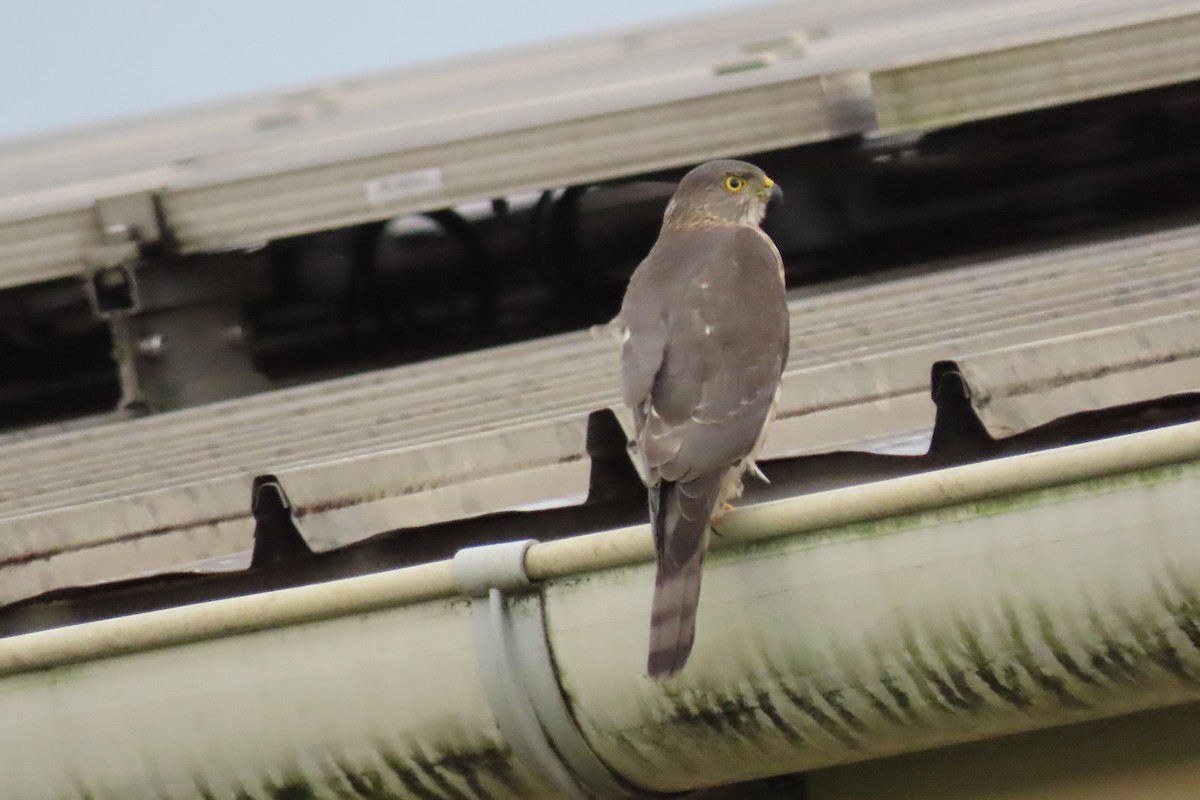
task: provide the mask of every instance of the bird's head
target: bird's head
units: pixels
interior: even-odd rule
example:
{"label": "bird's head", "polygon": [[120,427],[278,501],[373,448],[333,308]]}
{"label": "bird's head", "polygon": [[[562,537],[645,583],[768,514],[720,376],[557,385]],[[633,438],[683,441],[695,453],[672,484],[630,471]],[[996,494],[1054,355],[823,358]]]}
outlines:
{"label": "bird's head", "polygon": [[782,191],[761,169],[749,163],[736,160],[716,160],[697,166],[683,177],[667,208],[665,221],[667,225],[737,224],[760,224],[765,214],[769,200],[781,197]]}

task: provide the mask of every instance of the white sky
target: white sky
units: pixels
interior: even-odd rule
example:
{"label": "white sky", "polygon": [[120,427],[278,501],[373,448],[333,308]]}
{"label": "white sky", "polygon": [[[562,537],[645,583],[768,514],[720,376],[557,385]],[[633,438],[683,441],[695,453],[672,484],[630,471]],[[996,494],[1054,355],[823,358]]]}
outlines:
{"label": "white sky", "polygon": [[419,62],[641,24],[749,4],[743,0],[326,0],[0,0],[0,139],[274,89],[386,69]]}

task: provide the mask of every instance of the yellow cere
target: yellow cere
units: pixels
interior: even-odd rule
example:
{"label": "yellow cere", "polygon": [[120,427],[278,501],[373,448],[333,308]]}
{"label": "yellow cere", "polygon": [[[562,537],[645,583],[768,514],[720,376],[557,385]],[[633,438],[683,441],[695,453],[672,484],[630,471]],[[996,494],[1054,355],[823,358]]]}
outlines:
{"label": "yellow cere", "polygon": [[775,184],[773,180],[768,177],[764,177],[763,185],[767,189],[771,189]]}

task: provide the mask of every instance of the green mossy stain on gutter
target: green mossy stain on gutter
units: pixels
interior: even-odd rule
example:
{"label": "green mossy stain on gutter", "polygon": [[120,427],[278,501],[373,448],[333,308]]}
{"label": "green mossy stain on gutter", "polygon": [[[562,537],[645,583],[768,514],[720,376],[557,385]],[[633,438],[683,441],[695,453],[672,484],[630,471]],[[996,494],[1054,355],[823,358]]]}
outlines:
{"label": "green mossy stain on gutter", "polygon": [[409,796],[418,798],[418,800],[443,800],[442,797],[424,785],[415,770],[407,766],[394,751],[381,749],[380,754],[384,763],[403,786]]}
{"label": "green mossy stain on gutter", "polygon": [[1082,709],[1088,705],[1070,692],[1064,679],[1043,669],[1036,659],[1026,638],[1024,626],[1018,616],[1015,608],[1009,603],[1003,605],[1003,613],[1007,628],[1009,645],[1018,663],[1035,685],[1053,694],[1060,703],[1069,708]]}
{"label": "green mossy stain on gutter", "polygon": [[904,726],[910,723],[903,718],[877,695],[862,683],[855,683],[850,688],[856,694],[863,697],[877,714],[889,723],[895,726]]}
{"label": "green mossy stain on gutter", "polygon": [[1182,606],[1175,613],[1176,626],[1184,633],[1195,650],[1200,651],[1200,609],[1194,608],[1189,609]]}
{"label": "green mossy stain on gutter", "polygon": [[1063,668],[1066,673],[1086,686],[1095,687],[1100,684],[1100,678],[1090,672],[1074,658],[1058,634],[1053,619],[1047,611],[1039,606],[1033,610],[1042,639],[1049,648],[1057,663]]}
{"label": "green mossy stain on gutter", "polygon": [[455,787],[444,772],[449,772],[461,778],[470,770],[474,768],[473,763],[464,758],[447,771],[446,764],[454,762],[454,757],[449,755],[438,758],[428,755],[421,750],[409,755],[410,760],[417,772],[425,778],[427,783],[434,787],[438,797],[450,800],[470,800],[467,794]]}
{"label": "green mossy stain on gutter", "polygon": [[460,775],[470,791],[478,798],[485,798],[490,796],[483,783],[483,778],[489,778],[494,782],[504,787],[509,793],[520,796],[528,792],[528,787],[523,784],[513,770],[507,753],[499,748],[491,747],[472,753],[450,753],[441,757],[437,765],[451,773]]}
{"label": "green mossy stain on gutter", "polygon": [[1168,571],[1168,576],[1181,596],[1179,600],[1165,599],[1164,603],[1171,612],[1176,627],[1185,637],[1192,648],[1200,654],[1200,594],[1192,591],[1187,587],[1183,579],[1172,571]]}
{"label": "green mossy stain on gutter", "polygon": [[842,698],[849,692],[847,688],[835,688],[833,689],[826,689],[820,692],[822,698],[834,711],[841,722],[855,733],[860,734],[869,730],[868,726],[855,714],[849,708]]}
{"label": "green mossy stain on gutter", "polygon": [[1179,652],[1169,640],[1167,631],[1159,629],[1154,632],[1150,653],[1152,658],[1165,670],[1176,676],[1183,682],[1191,684],[1200,684],[1200,677],[1188,670]]}
{"label": "green mossy stain on gutter", "polygon": [[[995,712],[996,702],[1022,713],[1033,707],[1055,706],[1073,711],[1089,711],[1093,706],[1076,692],[1078,688],[1105,689],[1111,682],[1078,663],[1055,634],[1046,609],[1034,606],[1029,610],[1034,624],[1024,623],[1014,608],[1004,608],[999,652],[986,653],[977,633],[959,619],[952,634],[931,637],[924,645],[910,630],[901,634],[906,644],[903,670],[928,710],[937,715],[970,716]],[[851,749],[863,748],[881,728],[904,726],[921,720],[901,682],[882,665],[868,677],[848,673],[843,683],[815,682],[798,686],[787,671],[770,671],[755,683],[753,700],[717,687],[670,697],[669,721],[686,725],[702,724],[718,735],[754,736],[754,729],[770,726],[795,744],[803,744],[806,726],[794,721],[801,718]],[[1179,677],[1194,680],[1176,646],[1164,653],[1164,644],[1172,628],[1154,624],[1162,609],[1155,607],[1130,613],[1123,623],[1139,633],[1140,644],[1121,643],[1105,629],[1091,652],[1120,683],[1142,686],[1159,679],[1149,672],[1151,662]],[[878,714],[874,718],[853,712],[859,700]],[[881,685],[896,706],[884,703],[871,689]],[[777,707],[770,699],[781,692],[790,707]],[[934,665],[930,652],[938,655]]]}
{"label": "green mossy stain on gutter", "polygon": [[[811,665],[805,663],[751,677],[750,686],[719,687],[667,697],[666,719],[647,724],[650,729],[678,724],[703,736],[759,737],[758,731],[772,730],[801,748],[810,744],[809,731],[821,731],[850,749],[871,750],[870,741],[887,728],[927,724],[929,715],[988,716],[1003,708],[1023,715],[1033,708],[1059,707],[1074,712],[1090,712],[1096,694],[1120,691],[1120,686],[1147,686],[1161,680],[1161,669],[1181,679],[1197,680],[1191,669],[1195,659],[1180,648],[1200,651],[1200,602],[1188,586],[1189,577],[1168,572],[1175,586],[1158,590],[1159,601],[1116,617],[1084,599],[1088,621],[1078,630],[1059,632],[1049,610],[1037,603],[999,606],[999,620],[965,619],[954,614],[948,629],[911,628],[900,632],[903,645],[898,666],[876,655],[874,668],[842,668],[838,679],[797,686],[783,675],[805,675]],[[801,533],[756,541],[719,544],[710,555],[713,561],[736,561],[781,550],[802,551],[827,541],[872,537],[1050,505],[1142,487],[1153,487],[1195,477],[1200,470],[1200,462],[1193,461],[1024,491],[877,520],[867,520],[813,533]],[[654,749],[652,741],[619,731],[604,732],[620,740],[620,748],[641,755]],[[620,568],[581,579],[615,586],[630,582],[630,568]]]}
{"label": "green mossy stain on gutter", "polygon": [[885,670],[880,673],[879,681],[900,710],[909,721],[913,723],[917,722],[920,718],[913,706],[912,701],[907,692],[899,687],[897,678]]}
{"label": "green mossy stain on gutter", "polygon": [[977,710],[986,703],[984,696],[974,689],[968,680],[968,670],[971,666],[965,654],[969,648],[965,642],[950,636],[935,638],[931,643],[931,649],[938,659],[938,664],[945,673],[948,679],[947,691],[952,691],[956,699],[956,705],[964,710],[971,711]]}
{"label": "green mossy stain on gutter", "polygon": [[309,784],[300,778],[292,778],[280,786],[267,786],[267,792],[271,800],[316,800],[317,796]]}
{"label": "green mossy stain on gutter", "polygon": [[1120,641],[1110,632],[1099,611],[1094,605],[1090,605],[1087,612],[1088,618],[1099,641],[1097,645],[1086,649],[1091,664],[1113,682],[1135,685],[1143,677],[1131,657],[1138,654],[1136,648]]}
{"label": "green mossy stain on gutter", "polygon": [[941,694],[936,691],[936,687],[927,679],[927,675],[930,671],[927,666],[923,666],[919,648],[910,625],[905,621],[901,621],[904,629],[901,633],[904,649],[904,659],[900,666],[912,681],[915,689],[928,706],[943,712],[952,713],[954,709]]}
{"label": "green mossy stain on gutter", "polygon": [[802,745],[805,740],[800,731],[789,723],[775,705],[769,693],[765,691],[760,691],[754,696],[760,711],[765,715],[772,725],[777,730],[791,743],[795,745]]}
{"label": "green mossy stain on gutter", "polygon": [[[554,590],[571,589],[593,586],[600,587],[619,585],[625,582],[630,571],[644,570],[651,562],[647,561],[606,569],[579,573],[552,579]],[[649,544],[649,533],[647,533],[647,541]]]}
{"label": "green mossy stain on gutter", "polygon": [[387,784],[381,773],[375,770],[356,771],[345,764],[340,762],[335,762],[344,780],[354,793],[356,797],[362,800],[395,800],[399,796],[389,791]]}
{"label": "green mossy stain on gutter", "polygon": [[[979,696],[975,695],[975,699],[963,695],[930,664],[921,648],[911,627],[906,625],[903,637],[904,645],[909,661],[908,673],[927,700],[945,710],[971,711],[979,706]],[[939,640],[932,640],[930,649],[935,653],[945,647],[939,647]],[[949,660],[943,656],[943,667],[949,672]],[[932,691],[924,690],[927,684]],[[932,695],[936,691],[936,700]]]}
{"label": "green mossy stain on gutter", "polygon": [[849,749],[854,750],[861,749],[857,737],[822,709],[815,700],[820,697],[820,693],[810,688],[806,691],[794,686],[780,674],[774,673],[772,678],[794,709],[803,715],[833,738]]}
{"label": "green mossy stain on gutter", "polygon": [[1154,663],[1167,672],[1187,683],[1192,682],[1192,678],[1177,651],[1167,638],[1167,632],[1164,628],[1143,626],[1124,609],[1116,609],[1115,613],[1131,632],[1141,652]]}
{"label": "green mossy stain on gutter", "polygon": [[768,715],[760,714],[761,710],[753,696],[734,691],[718,691],[706,689],[692,689],[678,692],[668,691],[666,699],[667,708],[666,713],[673,727],[677,728],[686,739],[705,740],[710,733],[720,737],[733,737],[754,741],[758,734],[767,728]]}

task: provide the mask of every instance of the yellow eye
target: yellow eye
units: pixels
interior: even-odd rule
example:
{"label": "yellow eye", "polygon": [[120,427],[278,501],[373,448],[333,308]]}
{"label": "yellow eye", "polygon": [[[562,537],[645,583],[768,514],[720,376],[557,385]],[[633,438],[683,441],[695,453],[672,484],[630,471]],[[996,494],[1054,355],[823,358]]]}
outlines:
{"label": "yellow eye", "polygon": [[728,175],[725,179],[724,184],[724,188],[730,192],[735,193],[740,191],[745,187],[746,183],[745,179],[737,175]]}

